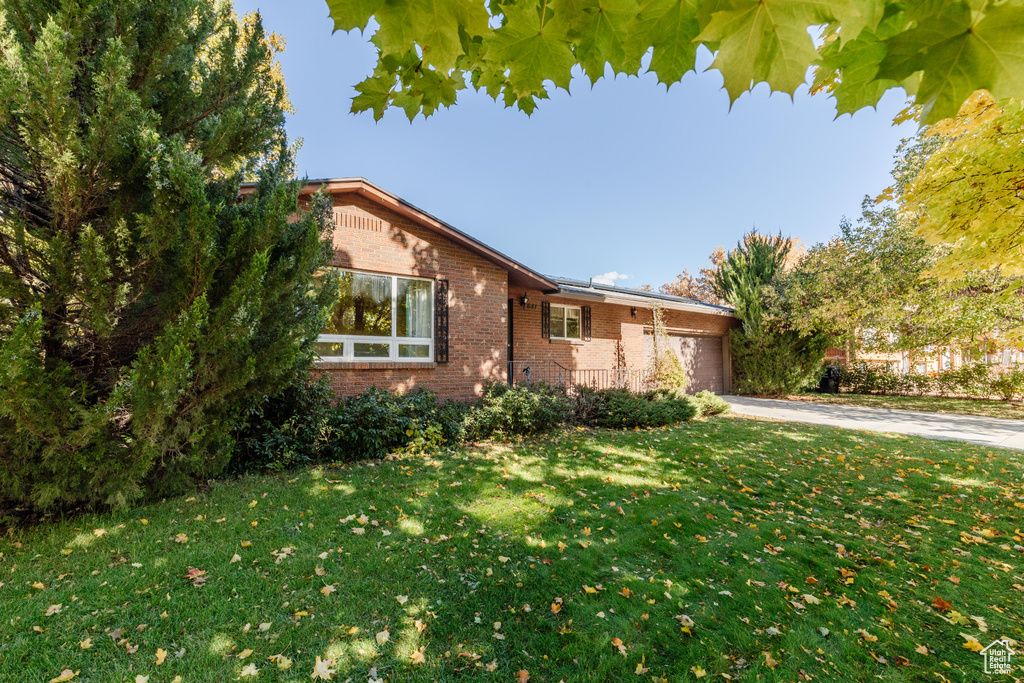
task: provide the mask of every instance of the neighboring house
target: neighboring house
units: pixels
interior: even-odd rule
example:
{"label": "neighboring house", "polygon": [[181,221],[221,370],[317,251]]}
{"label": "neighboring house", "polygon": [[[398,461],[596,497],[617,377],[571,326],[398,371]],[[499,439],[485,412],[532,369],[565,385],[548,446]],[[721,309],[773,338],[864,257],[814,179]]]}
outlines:
{"label": "neighboring house", "polygon": [[728,330],[738,324],[731,310],[677,297],[544,276],[365,180],[348,178],[309,181],[302,191],[305,197],[322,188],[334,197],[334,266],[341,274],[338,302],[315,348],[320,357],[315,368],[328,377],[336,394],[352,394],[374,386],[402,392],[425,386],[446,398],[468,398],[479,394],[485,383],[529,380],[568,381],[598,386],[618,384],[639,388],[638,379],[651,354],[651,308],[662,306],[671,342],[690,376],[691,390],[729,391]]}

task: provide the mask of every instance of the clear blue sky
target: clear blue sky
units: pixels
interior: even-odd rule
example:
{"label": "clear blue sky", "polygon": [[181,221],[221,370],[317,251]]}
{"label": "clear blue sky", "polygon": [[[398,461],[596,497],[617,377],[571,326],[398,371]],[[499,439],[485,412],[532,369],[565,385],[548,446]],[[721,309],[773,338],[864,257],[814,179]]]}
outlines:
{"label": "clear blue sky", "polygon": [[892,117],[906,104],[902,93],[889,93],[876,111],[869,109],[836,119],[833,102],[825,97],[769,95],[765,85],[741,97],[731,109],[717,72],[689,74],[667,92],[652,76],[599,81],[593,89],[585,78],[573,80],[571,96],[559,90],[530,117],[471,91],[463,91],[456,107],[410,123],[402,110],[389,111],[378,124],[369,113],[349,114],[353,87],[373,70],[376,54],[365,35],[335,33],[323,0],[238,0],[237,11],[262,10],[265,27],[287,38],[282,67],[296,113],[288,119],[288,135],[305,139],[298,160],[298,173],[312,177],[362,176],[542,273],[587,278],[611,272],[629,275],[621,285],[663,284],[687,266],[694,273],[717,245],[732,245],[750,228],[799,236],[807,244],[829,239],[844,216],[859,216],[861,198],[888,187],[892,156],[900,140],[913,134],[914,126],[892,127]]}

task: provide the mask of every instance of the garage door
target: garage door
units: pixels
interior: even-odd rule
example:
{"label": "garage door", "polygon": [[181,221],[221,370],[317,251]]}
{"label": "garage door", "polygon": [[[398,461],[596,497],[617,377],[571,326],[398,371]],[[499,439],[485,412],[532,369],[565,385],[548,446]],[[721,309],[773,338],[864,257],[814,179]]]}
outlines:
{"label": "garage door", "polygon": [[[688,393],[694,393],[704,390],[708,390],[718,394],[724,393],[724,370],[722,337],[678,335],[669,335],[669,343],[679,358],[689,380],[687,388]],[[644,341],[645,364],[649,363],[653,355],[653,336],[646,335]]]}

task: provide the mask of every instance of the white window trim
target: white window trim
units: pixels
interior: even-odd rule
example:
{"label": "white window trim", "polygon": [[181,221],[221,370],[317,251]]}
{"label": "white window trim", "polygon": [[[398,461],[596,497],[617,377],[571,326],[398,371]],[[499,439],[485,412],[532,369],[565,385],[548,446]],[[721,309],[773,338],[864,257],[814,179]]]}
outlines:
{"label": "white window trim", "polygon": [[[583,319],[581,306],[570,306],[558,304],[551,304],[551,309],[549,321],[549,330],[551,339],[565,340],[582,341],[582,335]],[[574,310],[578,312],[579,328],[579,336],[573,337],[555,335],[553,329],[550,324],[550,319],[553,319],[553,309],[560,308],[566,311]],[[563,320],[567,322],[568,316],[563,314]],[[563,330],[567,329],[567,324],[563,324]]]}
{"label": "white window trim", "polygon": [[[430,283],[430,319],[432,328],[435,315],[435,290],[436,284],[433,279],[406,275],[398,275],[342,268],[332,268],[341,273],[350,273],[362,275],[383,276],[391,278],[391,296],[392,336],[379,336],[322,334],[318,336],[317,342],[335,343],[344,342],[343,356],[317,356],[317,362],[330,363],[387,363],[392,362],[425,364],[434,362],[434,339],[432,334],[429,338],[397,336],[397,279],[416,280]],[[355,343],[389,343],[389,355],[385,357],[354,357],[354,347]],[[399,344],[429,345],[428,357],[423,358],[399,357]]]}

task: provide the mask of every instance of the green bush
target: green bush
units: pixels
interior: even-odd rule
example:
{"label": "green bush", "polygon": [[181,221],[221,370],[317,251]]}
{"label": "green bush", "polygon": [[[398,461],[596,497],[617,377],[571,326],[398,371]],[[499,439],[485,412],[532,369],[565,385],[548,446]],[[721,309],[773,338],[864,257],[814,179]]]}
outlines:
{"label": "green bush", "polygon": [[700,416],[705,417],[713,416],[726,413],[731,410],[730,404],[720,397],[709,391],[705,390],[696,394],[693,398],[698,407]]}
{"label": "green bush", "polygon": [[741,395],[783,396],[796,393],[808,386],[816,384],[820,376],[820,368],[825,352],[832,342],[830,336],[819,334],[803,336],[794,331],[767,331],[749,332],[741,328],[730,331],[730,352],[732,356],[734,390]]}
{"label": "green bush", "polygon": [[481,440],[496,436],[500,437],[525,436],[548,431],[569,421],[572,416],[572,405],[564,389],[547,385],[542,383],[512,387],[495,383],[486,386],[481,401],[468,411],[465,421],[465,435],[468,440]]}
{"label": "green bush", "polygon": [[459,419],[460,409],[438,405],[436,394],[426,389],[419,389],[404,395],[377,388],[370,388],[360,394],[341,399],[330,415],[329,423],[331,434],[324,448],[323,459],[330,461],[358,460],[383,457],[389,453],[405,450],[420,451],[435,451],[452,444],[461,427],[451,422]]}
{"label": "green bush", "polygon": [[658,390],[636,395],[624,389],[610,389],[596,393],[595,401],[600,406],[593,421],[598,426],[609,428],[626,429],[641,427],[659,427],[690,420],[699,415],[699,409],[695,400],[677,390]]}
{"label": "green bush", "polygon": [[997,395],[998,395],[1004,400],[1011,401],[1018,397],[1024,397],[1024,369],[1016,368],[1010,371],[1005,372],[997,376],[992,383],[992,387]]}
{"label": "green bush", "polygon": [[676,390],[657,390],[635,395],[624,389],[595,390],[580,387],[571,392],[544,384],[526,385],[511,388],[503,384],[489,384],[479,401],[471,403],[453,401],[439,403],[435,394],[422,388],[404,396],[374,387],[331,404],[334,397],[325,381],[300,381],[277,396],[267,398],[250,413],[243,429],[238,430],[230,471],[280,470],[307,463],[334,462],[380,458],[395,452],[432,452],[468,441],[525,436],[543,433],[568,424],[614,428],[659,427],[689,420],[701,414],[703,404],[713,415],[728,409],[728,404],[707,391],[695,398]]}
{"label": "green bush", "polygon": [[887,364],[875,363],[865,363],[851,367],[842,367],[839,379],[840,390],[851,393],[893,395],[929,395],[936,394],[946,397],[989,397],[997,395],[1006,400],[1011,400],[1016,396],[1024,395],[1024,370],[1019,369],[1003,372],[981,361],[977,361],[953,370],[947,370],[931,375],[916,373],[896,373]]}
{"label": "green bush", "polygon": [[319,461],[323,450],[331,437],[330,420],[334,395],[325,379],[313,381],[307,376],[301,376],[276,396],[266,397],[248,412],[245,423],[236,431],[233,455],[228,468],[229,472],[280,470],[303,464]]}

